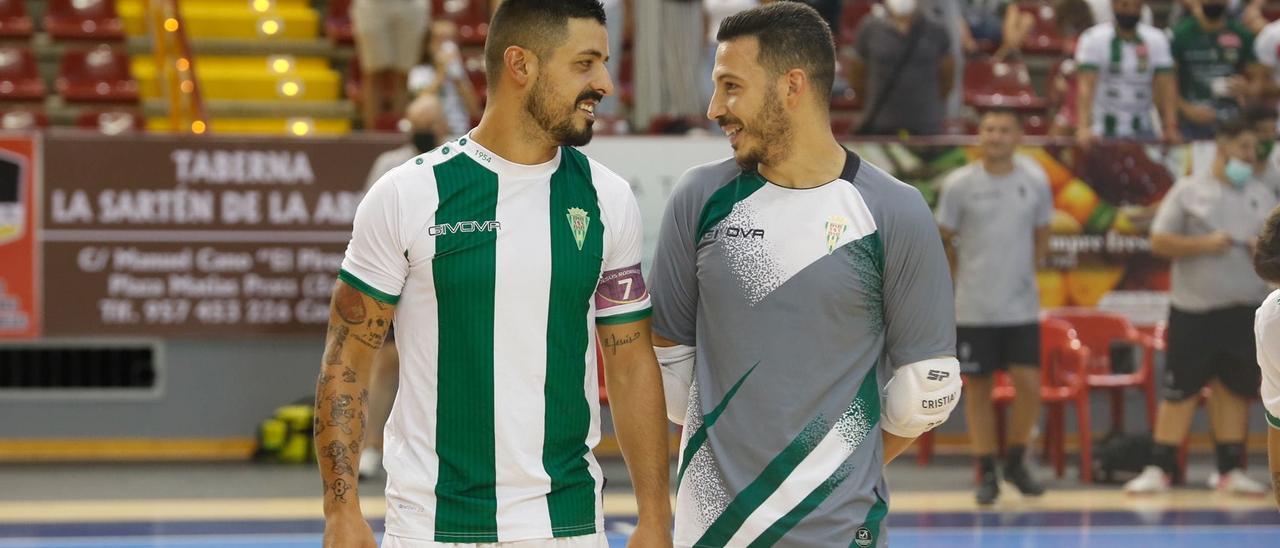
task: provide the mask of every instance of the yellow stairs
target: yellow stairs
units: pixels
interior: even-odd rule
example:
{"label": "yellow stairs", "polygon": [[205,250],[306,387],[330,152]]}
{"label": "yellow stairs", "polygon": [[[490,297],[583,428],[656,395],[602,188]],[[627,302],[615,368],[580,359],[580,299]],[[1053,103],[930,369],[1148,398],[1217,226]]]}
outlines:
{"label": "yellow stairs", "polygon": [[[351,131],[351,120],[342,111],[342,78],[325,57],[278,55],[200,55],[200,47],[195,47],[194,68],[212,132],[291,135],[341,134]],[[182,0],[180,7],[185,32],[193,43],[205,40],[260,42],[318,39],[321,15],[305,0]],[[153,106],[167,103],[152,54],[139,54],[132,58],[131,69],[138,82],[144,103]],[[129,36],[146,36],[145,2],[141,0],[121,0],[117,6]],[[169,129],[168,118],[156,114],[157,108],[148,108],[148,129],[162,131]],[[253,50],[261,51],[261,44],[255,44]]]}

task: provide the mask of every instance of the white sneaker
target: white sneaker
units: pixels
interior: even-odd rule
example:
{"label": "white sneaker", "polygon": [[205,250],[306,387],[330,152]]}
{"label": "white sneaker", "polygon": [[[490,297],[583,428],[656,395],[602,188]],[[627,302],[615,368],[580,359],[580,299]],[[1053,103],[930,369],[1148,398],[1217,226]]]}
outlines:
{"label": "white sneaker", "polygon": [[359,478],[364,479],[376,477],[383,472],[382,463],[382,453],[374,448],[370,447],[363,450],[360,456],[358,471]]}
{"label": "white sneaker", "polygon": [[1250,496],[1263,496],[1271,490],[1268,486],[1249,477],[1241,469],[1233,469],[1224,476],[1215,471],[1210,475],[1209,486],[1220,492]]}
{"label": "white sneaker", "polygon": [[1146,494],[1163,493],[1170,489],[1170,480],[1160,467],[1152,465],[1148,465],[1139,476],[1131,480],[1124,485],[1124,491],[1129,494]]}

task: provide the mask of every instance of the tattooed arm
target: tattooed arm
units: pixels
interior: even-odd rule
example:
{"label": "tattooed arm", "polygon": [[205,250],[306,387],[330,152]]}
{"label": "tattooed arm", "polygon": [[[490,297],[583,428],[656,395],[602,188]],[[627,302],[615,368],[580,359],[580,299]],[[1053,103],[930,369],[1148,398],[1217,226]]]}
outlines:
{"label": "tattooed arm", "polygon": [[630,546],[671,546],[670,525],[671,518],[666,409],[661,375],[651,343],[650,320],[644,320],[622,324],[597,326],[605,367],[605,376],[617,437],[632,480],[638,504],[639,524]]}
{"label": "tattooed arm", "polygon": [[368,381],[374,356],[384,340],[392,319],[393,307],[374,299],[340,280],[333,291],[328,331],[320,375],[317,382],[314,430],[318,464],[323,482],[323,502],[326,519],[325,546],[375,547],[372,534],[361,513],[357,493],[357,469],[367,421],[368,399]]}

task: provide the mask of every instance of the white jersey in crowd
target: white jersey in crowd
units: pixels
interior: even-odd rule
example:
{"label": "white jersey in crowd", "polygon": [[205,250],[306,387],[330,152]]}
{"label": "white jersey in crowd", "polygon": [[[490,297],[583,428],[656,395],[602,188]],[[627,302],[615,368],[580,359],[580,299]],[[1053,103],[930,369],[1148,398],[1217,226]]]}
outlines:
{"label": "white jersey in crowd", "polygon": [[1156,135],[1156,125],[1152,122],[1154,103],[1153,85],[1155,74],[1174,69],[1170,44],[1165,34],[1157,28],[1142,23],[1137,26],[1136,39],[1128,40],[1118,37],[1114,24],[1108,23],[1094,26],[1084,32],[1078,41],[1076,59],[1079,70],[1097,72],[1097,83],[1093,94],[1092,127],[1094,134],[1105,137],[1139,137]]}
{"label": "white jersey in crowd", "polygon": [[640,269],[642,234],[639,210],[627,182],[573,148],[563,146],[552,161],[538,165],[514,165],[464,136],[397,167],[374,184],[357,210],[353,234],[339,278],[380,301],[395,305],[395,327],[401,363],[399,390],[385,432],[384,465],[388,476],[386,531],[393,536],[445,543],[489,543],[602,534],[601,470],[591,451],[600,438],[595,324],[626,323],[647,318],[651,307]]}
{"label": "white jersey in crowd", "polygon": [[1255,318],[1255,335],[1257,350],[1257,360],[1262,370],[1262,382],[1260,390],[1268,423],[1274,428],[1280,428],[1280,289],[1271,293],[1257,310]]}

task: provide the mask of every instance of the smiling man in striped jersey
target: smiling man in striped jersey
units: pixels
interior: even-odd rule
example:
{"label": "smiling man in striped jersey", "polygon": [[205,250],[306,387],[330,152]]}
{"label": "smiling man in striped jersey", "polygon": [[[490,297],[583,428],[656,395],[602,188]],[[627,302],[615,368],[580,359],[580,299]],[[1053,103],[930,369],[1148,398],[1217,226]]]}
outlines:
{"label": "smiling man in striped jersey", "polygon": [[881,467],[916,437],[945,420],[960,398],[959,366],[955,358],[955,315],[946,255],[929,209],[918,192],[841,147],[830,131],[829,104],[835,61],[831,32],[815,10],[799,3],[779,2],[728,17],[719,28],[713,95],[707,115],[728,132],[735,158],[691,169],[678,184],[664,215],[652,277],[655,341],[667,391],[669,417],[685,425],[679,469],[674,543],[679,546],[886,546],[883,522],[889,502]]}
{"label": "smiling man in striped jersey", "polygon": [[636,489],[640,518],[631,546],[670,546],[666,431],[660,373],[649,341],[649,298],[640,272],[641,232],[639,210],[626,182],[573,148],[591,140],[594,106],[614,88],[604,64],[609,55],[603,10],[597,0],[506,0],[493,16],[485,51],[491,99],[477,129],[391,171],[372,186],[358,210],[353,233],[334,294],[327,344],[317,391],[316,443],[324,484],[325,546],[375,546],[356,499],[354,465],[363,439],[370,361],[394,315],[401,360],[400,388],[385,430],[384,463],[388,479],[385,547],[431,547],[479,544],[522,547],[603,548],[602,472],[591,451],[600,439],[595,340],[601,340],[617,433]]}

